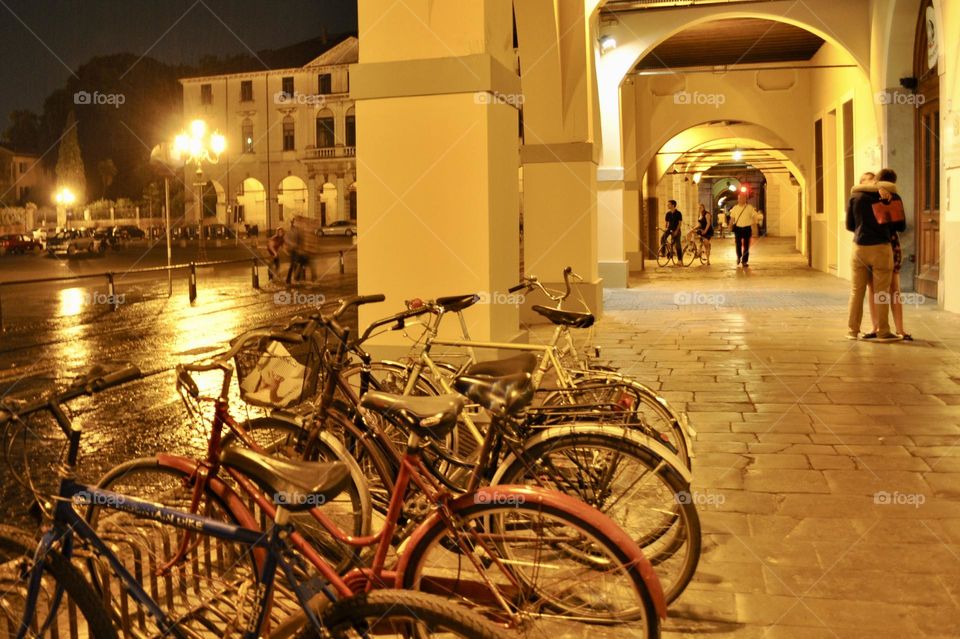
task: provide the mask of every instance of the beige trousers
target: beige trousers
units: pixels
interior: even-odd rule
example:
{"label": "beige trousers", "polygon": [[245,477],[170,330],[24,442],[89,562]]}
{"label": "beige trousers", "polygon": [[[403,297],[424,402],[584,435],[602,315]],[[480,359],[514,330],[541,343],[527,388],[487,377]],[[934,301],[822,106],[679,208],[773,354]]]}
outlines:
{"label": "beige trousers", "polygon": [[859,333],[863,314],[863,305],[866,288],[872,273],[878,319],[879,336],[891,334],[889,319],[890,296],[889,291],[893,266],[893,254],[891,245],[887,243],[876,245],[853,245],[852,270],[852,287],[848,313],[848,328],[851,333]]}

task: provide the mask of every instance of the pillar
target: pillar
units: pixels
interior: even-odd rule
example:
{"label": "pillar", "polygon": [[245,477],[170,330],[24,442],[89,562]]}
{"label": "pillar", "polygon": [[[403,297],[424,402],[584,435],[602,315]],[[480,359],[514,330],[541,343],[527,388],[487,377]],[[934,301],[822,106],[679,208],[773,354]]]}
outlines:
{"label": "pillar", "polygon": [[[358,287],[360,294],[385,293],[388,303],[360,308],[360,326],[402,306],[402,300],[477,292],[485,294],[486,302],[467,312],[474,338],[508,341],[518,336],[517,307],[501,300],[508,288],[517,282],[519,268],[518,113],[519,79],[513,68],[511,2],[507,0],[464,0],[454,3],[438,3],[431,0],[359,0],[358,27],[364,38],[359,64],[351,66],[351,90],[360,127],[357,142],[357,181],[364,185],[364,211],[358,228]],[[404,337],[392,332],[380,338],[396,345],[404,344]]]}
{"label": "pillar", "polygon": [[308,175],[307,188],[307,216],[312,219],[316,219],[319,218],[319,213],[317,210],[317,201],[318,195],[317,190],[316,175],[312,173]]}
{"label": "pillar", "polygon": [[336,197],[336,217],[338,220],[347,219],[349,216],[346,210],[345,189],[345,180],[343,174],[338,174],[336,181],[337,196]]}

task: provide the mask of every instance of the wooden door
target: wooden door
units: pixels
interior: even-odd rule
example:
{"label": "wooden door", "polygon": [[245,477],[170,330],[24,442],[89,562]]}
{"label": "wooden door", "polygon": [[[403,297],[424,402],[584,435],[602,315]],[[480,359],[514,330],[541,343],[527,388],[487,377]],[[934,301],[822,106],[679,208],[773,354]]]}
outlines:
{"label": "wooden door", "polygon": [[915,291],[927,297],[937,299],[940,270],[940,126],[939,77],[937,65],[928,53],[928,34],[934,27],[929,24],[932,14],[928,9],[931,4],[931,0],[924,0],[921,5],[915,40],[914,72],[918,82],[916,95],[917,113],[915,129],[916,167],[916,200],[914,221],[915,225],[916,256]]}

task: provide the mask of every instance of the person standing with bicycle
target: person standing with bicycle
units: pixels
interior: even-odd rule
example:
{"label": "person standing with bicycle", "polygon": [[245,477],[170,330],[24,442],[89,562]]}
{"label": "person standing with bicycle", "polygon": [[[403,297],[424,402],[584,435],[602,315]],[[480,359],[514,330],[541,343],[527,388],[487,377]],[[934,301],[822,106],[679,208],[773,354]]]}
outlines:
{"label": "person standing with bicycle", "polygon": [[748,269],[749,254],[753,225],[757,223],[758,214],[756,209],[747,202],[747,195],[746,191],[741,190],[738,197],[738,204],[731,208],[729,215],[729,228],[733,231],[736,247],[737,265]]}
{"label": "person standing with bicycle", "polygon": [[681,263],[680,227],[682,219],[682,213],[676,208],[677,202],[671,199],[667,203],[667,212],[665,215],[665,229],[661,237],[660,243],[661,249],[665,248],[668,238],[673,242],[675,253],[677,256],[677,262]]}

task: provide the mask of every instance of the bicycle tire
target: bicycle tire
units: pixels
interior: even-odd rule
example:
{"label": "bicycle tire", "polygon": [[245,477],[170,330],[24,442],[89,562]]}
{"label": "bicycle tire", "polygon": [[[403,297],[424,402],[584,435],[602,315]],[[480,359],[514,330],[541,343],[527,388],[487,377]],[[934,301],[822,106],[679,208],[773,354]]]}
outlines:
{"label": "bicycle tire", "polygon": [[656,259],[659,267],[664,267],[670,262],[672,254],[669,252],[665,245],[661,245],[658,250]]}
{"label": "bicycle tire", "polygon": [[[90,503],[84,517],[101,538],[113,547],[114,552],[155,601],[161,604],[166,614],[191,630],[197,630],[196,624],[208,630],[216,629],[222,632],[226,622],[213,611],[208,617],[197,602],[201,601],[210,609],[240,615],[242,602],[234,599],[233,590],[245,581],[255,581],[258,573],[257,560],[249,547],[195,533],[183,558],[158,578],[158,571],[176,556],[185,531],[175,526],[149,522],[120,510]],[[158,457],[145,457],[125,462],[108,471],[98,482],[98,487],[123,495],[129,495],[181,510],[190,511],[238,526],[240,520],[208,485],[201,503],[192,509],[193,478],[190,473],[163,463]],[[148,633],[158,631],[155,621],[146,610],[141,608],[109,568],[102,565],[102,559],[91,557],[87,562],[92,584],[104,599],[111,602],[108,608],[119,627],[135,626]],[[188,581],[191,588],[182,587]]]}
{"label": "bicycle tire", "polygon": [[[323,436],[316,438],[309,455],[305,455],[307,432],[298,422],[275,416],[252,419],[241,424],[248,436],[258,443],[265,453],[283,458],[330,462],[337,461],[346,463],[350,468],[352,482],[348,487],[329,503],[323,505],[322,509],[325,515],[334,521],[339,529],[354,536],[364,536],[370,533],[372,514],[370,490],[364,472],[351,455],[341,448],[335,448],[339,443],[327,441]],[[310,512],[291,513],[291,519],[296,529],[307,538],[319,553],[340,571],[353,564],[359,557],[357,549],[337,543],[316,521]],[[245,499],[247,508],[257,515],[261,529],[267,529],[268,521],[252,499]],[[233,445],[242,445],[236,433],[232,431],[224,435],[222,442],[223,448]]]}
{"label": "bicycle tire", "polygon": [[[513,615],[522,617],[521,626],[530,636],[545,639],[563,636],[572,619],[599,624],[616,624],[627,629],[632,638],[659,638],[659,621],[654,600],[630,551],[602,533],[599,527],[577,515],[566,503],[570,498],[526,500],[526,491],[520,487],[499,486],[467,496],[451,506],[458,531],[450,530],[440,516],[433,517],[414,532],[398,566],[400,584],[407,589],[437,591],[476,608],[501,623],[510,623]],[[496,599],[485,606],[476,586],[493,581],[498,594],[509,602],[511,615],[507,615]],[[523,521],[516,518],[521,513],[530,517],[536,532],[526,538],[538,548],[533,559],[524,558],[522,539]],[[468,575],[476,566],[459,548],[458,541],[465,545],[470,556],[481,560],[484,577]],[[592,551],[592,562],[572,557],[567,549],[572,545]],[[536,576],[554,577],[555,590],[531,583]],[[539,560],[541,549],[553,548],[549,565]],[[555,533],[558,529],[563,534],[545,542],[544,531]],[[510,534],[496,541],[497,534],[508,530]],[[555,522],[549,526],[543,525],[547,518]],[[560,566],[560,560],[568,560],[566,567]],[[603,518],[603,514],[590,509],[597,516]],[[607,574],[611,581],[600,581]],[[525,568],[530,568],[530,573],[520,573]],[[510,582],[520,583],[519,589]]]}
{"label": "bicycle tire", "polygon": [[[112,623],[108,612],[95,590],[72,563],[56,550],[50,550],[46,555],[44,569],[45,576],[42,578],[37,612],[42,614],[27,624],[39,628],[45,619],[50,607],[43,606],[46,596],[54,597],[57,587],[62,588],[65,599],[60,600],[58,610],[46,633],[31,635],[45,637],[88,636],[97,639],[116,639],[118,635]],[[26,585],[23,568],[32,565],[38,544],[37,540],[21,530],[0,524],[0,625],[8,637],[13,637],[24,622],[22,612]]]}
{"label": "bicycle tire", "polygon": [[539,406],[562,406],[569,399],[584,399],[583,393],[597,391],[600,395],[586,398],[593,402],[607,404],[617,410],[598,412],[597,421],[610,421],[610,415],[617,416],[622,409],[624,417],[632,417],[635,421],[624,419],[622,423],[638,429],[642,432],[655,438],[674,452],[688,469],[692,468],[688,439],[680,417],[661,396],[651,389],[611,369],[589,369],[575,373],[573,390],[581,394],[572,397],[569,390],[552,391],[540,402]]}
{"label": "bicycle tire", "polygon": [[[400,590],[377,590],[340,600],[330,605],[324,612],[321,619],[325,629],[333,639],[344,639],[357,636],[358,626],[363,633],[380,637],[393,635],[384,633],[396,632],[396,636],[424,638],[431,637],[474,639],[506,639],[512,635],[464,607],[453,604],[447,599],[426,593]],[[319,635],[312,628],[297,635],[297,639],[316,639]]]}
{"label": "bicycle tire", "polygon": [[[671,466],[653,451],[638,442],[624,437],[622,429],[588,432],[572,428],[555,437],[541,440],[525,448],[522,457],[513,457],[495,478],[496,483],[540,486],[569,494],[597,508],[632,536],[656,570],[668,603],[678,599],[695,575],[702,548],[702,531],[696,507],[692,502],[689,483]],[[615,462],[621,470],[631,461],[633,466],[625,471],[641,474],[618,492],[611,490],[608,485],[598,485],[601,475]],[[565,459],[580,466],[573,472],[561,470],[557,464]]]}

